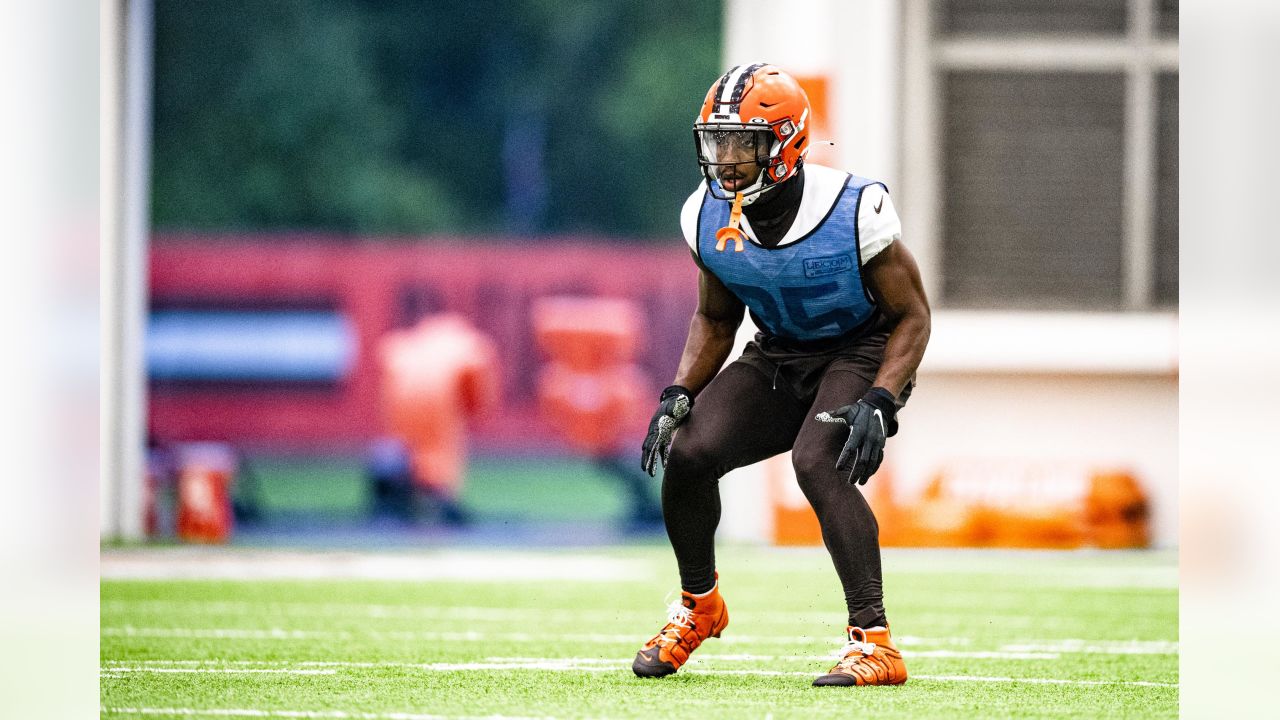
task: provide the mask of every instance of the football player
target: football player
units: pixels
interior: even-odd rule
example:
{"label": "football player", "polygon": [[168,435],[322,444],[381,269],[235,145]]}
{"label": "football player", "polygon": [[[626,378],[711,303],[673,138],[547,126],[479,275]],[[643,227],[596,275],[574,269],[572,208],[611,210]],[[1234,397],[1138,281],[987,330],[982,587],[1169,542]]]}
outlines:
{"label": "football player", "polygon": [[[721,515],[718,481],[726,472],[790,450],[800,487],[816,513],[848,605],[847,640],[838,664],[812,683],[819,686],[890,685],[906,681],[906,667],[891,638],[884,605],[877,522],[859,488],[880,468],[886,438],[893,436],[930,334],[930,311],[916,263],[900,239],[901,225],[884,184],[806,162],[813,118],[807,96],[795,79],[771,64],[732,67],[711,86],[694,126],[695,146],[704,181],[683,205],[681,227],[700,271],[698,304],[672,386],[663,390],[643,446],[642,468],[652,475],[659,462],[665,467],[662,489],[663,515],[682,583],[681,599],[670,606],[666,625],[638,651],[632,670],[644,678],[674,674],[702,642],[727,628],[729,615],[718,588],[713,536]],[[723,368],[746,309],[761,330],[739,358]]]}

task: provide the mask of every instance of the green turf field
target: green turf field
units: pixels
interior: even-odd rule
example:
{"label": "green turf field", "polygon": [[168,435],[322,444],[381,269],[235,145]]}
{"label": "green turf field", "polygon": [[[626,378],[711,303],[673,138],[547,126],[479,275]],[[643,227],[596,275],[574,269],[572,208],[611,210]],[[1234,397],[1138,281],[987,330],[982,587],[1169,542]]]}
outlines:
{"label": "green turf field", "polygon": [[[885,551],[886,589],[891,621],[912,677],[905,686],[882,688],[811,688],[811,678],[827,670],[844,626],[842,602],[833,571],[822,550],[721,549],[719,565],[731,622],[722,639],[710,639],[676,677],[640,681],[628,669],[636,648],[664,622],[664,595],[676,585],[672,559],[663,547],[588,551],[437,551],[365,559],[371,568],[389,564],[423,570],[418,581],[351,579],[351,556],[286,559],[344,573],[348,580],[103,580],[101,622],[101,702],[103,718],[226,717],[415,719],[440,717],[693,718],[941,717],[1174,717],[1178,706],[1176,555],[1168,553],[1092,553]],[[218,557],[238,559],[232,548]]]}
{"label": "green turf field", "polygon": [[[460,499],[463,506],[480,518],[508,518],[546,521],[607,520],[618,518],[625,511],[625,500],[618,482],[588,460],[566,456],[539,457],[533,463],[526,457],[509,458],[481,456],[470,459]],[[264,455],[252,457],[251,474],[242,477],[237,489],[240,498],[255,505],[268,520],[287,514],[305,513],[333,517],[356,516],[365,513],[369,490],[359,458],[343,456],[315,456],[287,457]],[[658,483],[653,483],[653,493],[656,499]]]}

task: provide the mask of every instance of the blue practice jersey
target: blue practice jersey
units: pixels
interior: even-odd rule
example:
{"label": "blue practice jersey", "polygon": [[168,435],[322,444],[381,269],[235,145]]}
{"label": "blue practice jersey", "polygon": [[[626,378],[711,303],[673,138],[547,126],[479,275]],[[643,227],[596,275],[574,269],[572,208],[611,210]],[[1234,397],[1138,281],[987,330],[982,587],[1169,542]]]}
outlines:
{"label": "blue practice jersey", "polygon": [[696,226],[696,251],[704,267],[713,274],[748,307],[758,325],[770,335],[804,341],[824,339],[850,334],[870,321],[877,308],[862,279],[859,236],[859,204],[867,187],[883,188],[883,184],[844,173],[844,182],[825,216],[801,238],[772,248],[745,241],[742,252],[736,252],[732,240],[719,252],[715,233],[728,224],[732,204],[704,192]]}

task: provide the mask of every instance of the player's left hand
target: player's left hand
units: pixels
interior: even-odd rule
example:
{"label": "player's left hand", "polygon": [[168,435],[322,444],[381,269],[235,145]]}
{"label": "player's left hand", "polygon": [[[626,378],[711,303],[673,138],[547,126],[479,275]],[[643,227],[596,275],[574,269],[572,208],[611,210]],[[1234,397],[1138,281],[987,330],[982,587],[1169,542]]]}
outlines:
{"label": "player's left hand", "polygon": [[886,439],[896,433],[896,398],[886,389],[874,386],[856,404],[843,406],[833,411],[819,413],[815,419],[822,422],[846,424],[849,428],[849,435],[836,462],[836,470],[851,469],[847,480],[851,484],[863,485],[877,471],[883,458],[883,451]]}

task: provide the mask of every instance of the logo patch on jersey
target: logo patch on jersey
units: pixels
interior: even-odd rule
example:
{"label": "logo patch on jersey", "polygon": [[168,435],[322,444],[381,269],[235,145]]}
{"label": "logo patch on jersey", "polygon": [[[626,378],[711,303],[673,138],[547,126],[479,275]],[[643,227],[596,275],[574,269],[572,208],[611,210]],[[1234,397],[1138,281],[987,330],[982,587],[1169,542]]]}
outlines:
{"label": "logo patch on jersey", "polygon": [[835,255],[808,259],[804,260],[804,269],[806,278],[814,278],[838,274],[846,272],[853,268],[853,258],[848,255]]}

